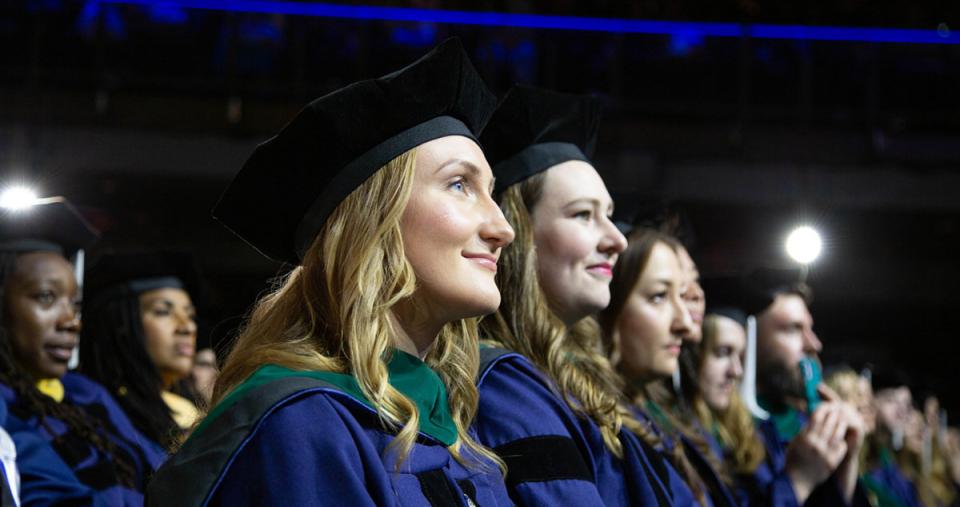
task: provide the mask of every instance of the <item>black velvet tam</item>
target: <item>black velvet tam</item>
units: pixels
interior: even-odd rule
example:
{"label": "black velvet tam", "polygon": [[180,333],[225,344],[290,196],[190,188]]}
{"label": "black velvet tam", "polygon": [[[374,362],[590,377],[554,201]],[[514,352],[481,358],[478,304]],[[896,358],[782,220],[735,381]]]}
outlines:
{"label": "black velvet tam", "polygon": [[496,100],[470,62],[458,39],[449,39],[413,64],[381,78],[357,82],[313,101],[274,137],[257,147],[226,191],[213,211],[214,217],[266,256],[278,261],[298,264],[329,216],[339,203],[389,161],[419,145],[440,137],[459,135],[476,140],[495,109]]}
{"label": "black velvet tam", "polygon": [[92,304],[97,301],[118,296],[137,295],[152,290],[164,288],[174,288],[186,290],[196,300],[201,280],[195,256],[188,251],[155,251],[153,252],[107,252],[98,257],[86,271],[85,278],[86,283],[85,294],[86,302]]}
{"label": "black velvet tam", "polygon": [[481,138],[485,153],[496,177],[495,194],[499,195],[508,187],[561,163],[576,160],[590,163],[595,148],[600,116],[600,103],[593,97],[567,94],[520,85],[516,85],[506,94]]}
{"label": "black velvet tam", "polygon": [[763,301],[757,301],[757,297],[752,297],[746,289],[743,277],[738,275],[731,275],[727,276],[719,276],[705,277],[701,281],[706,297],[707,302],[706,315],[715,314],[731,318],[746,328],[746,322],[748,309],[754,309],[758,304],[763,305]]}
{"label": "black velvet tam", "polygon": [[0,251],[6,252],[23,253],[38,251],[47,251],[56,252],[70,259],[78,250],[90,247],[97,241],[99,234],[65,198],[50,198],[41,204],[37,204],[25,209],[14,210],[0,209]]}

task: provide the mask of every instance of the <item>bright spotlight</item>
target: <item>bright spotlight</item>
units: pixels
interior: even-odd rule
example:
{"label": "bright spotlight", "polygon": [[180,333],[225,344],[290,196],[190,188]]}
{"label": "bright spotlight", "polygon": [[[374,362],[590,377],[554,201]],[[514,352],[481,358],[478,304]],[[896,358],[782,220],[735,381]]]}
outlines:
{"label": "bright spotlight", "polygon": [[786,239],[786,250],[789,256],[796,261],[802,264],[808,264],[814,261],[820,255],[822,248],[822,242],[819,233],[811,227],[807,226],[802,226],[793,230]]}
{"label": "bright spotlight", "polygon": [[10,210],[21,210],[32,206],[37,203],[39,199],[35,191],[27,187],[21,186],[13,186],[4,190],[0,195],[0,207]]}

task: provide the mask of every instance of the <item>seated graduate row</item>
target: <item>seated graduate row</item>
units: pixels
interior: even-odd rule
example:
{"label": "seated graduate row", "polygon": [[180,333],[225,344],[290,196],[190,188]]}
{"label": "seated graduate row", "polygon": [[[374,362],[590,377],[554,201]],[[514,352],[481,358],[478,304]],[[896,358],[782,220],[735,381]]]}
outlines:
{"label": "seated graduate row", "polygon": [[[79,373],[66,373],[70,352],[81,332],[70,256],[96,236],[67,202],[41,204],[22,214],[3,214],[3,264],[2,387],[9,412],[4,427],[14,439],[23,505],[59,500],[69,495],[106,505],[167,505],[869,505],[870,494],[859,478],[865,431],[862,415],[825,386],[805,382],[800,368],[819,368],[806,291],[790,273],[772,272],[731,282],[714,314],[736,324],[756,315],[758,334],[728,333],[704,317],[705,300],[692,259],[674,235],[650,224],[619,228],[611,221],[614,202],[591,161],[600,123],[598,100],[516,85],[498,102],[483,82],[455,38],[398,72],[347,86],[311,102],[281,131],[254,151],[213,210],[216,218],[262,254],[297,267],[256,304],[225,358],[206,415],[192,428],[191,406],[170,392],[194,352],[187,336],[195,336],[188,269],[169,256],[114,256],[98,261],[87,275]],[[743,351],[756,347],[761,408],[737,395]],[[164,347],[147,338],[154,326],[165,326],[173,338]],[[748,407],[770,416],[755,425]]]}

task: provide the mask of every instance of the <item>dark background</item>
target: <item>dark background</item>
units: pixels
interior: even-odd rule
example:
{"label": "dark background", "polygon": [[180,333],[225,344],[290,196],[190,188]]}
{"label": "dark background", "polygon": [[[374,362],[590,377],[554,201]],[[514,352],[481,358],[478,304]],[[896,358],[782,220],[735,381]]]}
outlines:
{"label": "dark background", "polygon": [[[705,276],[727,274],[759,266],[790,266],[781,246],[789,229],[801,223],[816,224],[825,238],[825,251],[808,278],[817,293],[813,312],[827,362],[895,364],[909,370],[919,388],[936,392],[953,412],[960,415],[960,394],[954,388],[960,268],[960,61],[958,2],[758,2],[754,1],[482,2],[380,2],[379,6],[569,15],[634,20],[729,22],[745,28],[743,36],[701,36],[694,25],[679,23],[663,34],[523,28],[288,15],[89,1],[0,1],[0,184],[28,181],[46,195],[67,195],[104,233],[99,249],[131,247],[190,247],[197,253],[209,282],[204,311],[205,335],[224,344],[269,278],[284,269],[264,259],[209,218],[209,210],[254,146],[274,133],[307,101],[355,80],[381,75],[411,61],[448,36],[460,35],[480,71],[499,94],[515,81],[600,96],[606,105],[597,164],[617,197],[620,216],[662,200],[685,212],[695,233],[694,256]],[[920,29],[939,33],[943,42],[899,43],[870,40],[840,41],[750,37],[748,28],[766,24]]]}

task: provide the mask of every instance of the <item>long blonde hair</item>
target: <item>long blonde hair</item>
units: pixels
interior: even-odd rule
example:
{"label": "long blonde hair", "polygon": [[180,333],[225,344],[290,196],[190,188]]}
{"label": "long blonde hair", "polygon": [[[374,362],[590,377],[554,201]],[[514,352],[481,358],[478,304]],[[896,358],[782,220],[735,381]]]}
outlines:
{"label": "long blonde hair", "polygon": [[544,173],[540,173],[522,182],[508,187],[503,196],[501,207],[515,234],[514,242],[503,251],[497,276],[502,298],[500,309],[480,322],[481,333],[488,342],[517,352],[527,357],[555,383],[568,406],[577,414],[591,419],[600,429],[606,447],[617,457],[623,457],[623,446],[618,436],[623,426],[640,433],[647,433],[645,427],[633,418],[628,408],[622,401],[620,380],[601,351],[599,326],[592,317],[584,318],[568,328],[550,309],[538,279],[531,210],[539,199],[542,192]]}
{"label": "long blonde hair", "polygon": [[[735,389],[731,394],[729,405],[726,409],[719,411],[710,408],[703,399],[699,386],[694,379],[689,379],[693,392],[691,398],[694,413],[701,424],[708,431],[715,431],[725,450],[730,451],[725,458],[725,465],[736,474],[752,474],[766,457],[765,447],[759,436],[752,416]],[[718,325],[717,320],[722,317],[715,314],[708,314],[703,321],[703,337],[694,354],[695,365],[698,376],[709,353],[716,345],[718,337]]]}
{"label": "long blonde hair", "polygon": [[[271,363],[293,369],[348,373],[356,379],[365,397],[375,406],[384,426],[398,433],[388,449],[396,451],[399,465],[408,455],[416,440],[421,416],[414,402],[389,384],[387,366],[394,343],[395,331],[391,309],[416,291],[416,276],[404,253],[400,220],[412,192],[417,148],[412,149],[389,162],[337,206],[306,253],[303,264],[278,281],[273,291],[259,300],[235,342],[215,385],[211,407],[216,405],[260,366]],[[425,361],[446,384],[449,405],[459,438],[449,449],[456,460],[468,464],[461,452],[463,446],[503,467],[501,460],[477,443],[466,432],[476,412],[479,398],[474,380],[479,364],[477,319],[468,319],[449,323],[443,327]]]}

